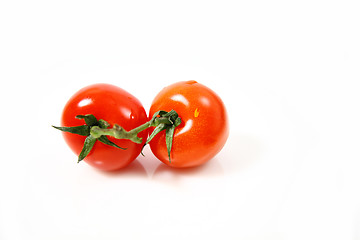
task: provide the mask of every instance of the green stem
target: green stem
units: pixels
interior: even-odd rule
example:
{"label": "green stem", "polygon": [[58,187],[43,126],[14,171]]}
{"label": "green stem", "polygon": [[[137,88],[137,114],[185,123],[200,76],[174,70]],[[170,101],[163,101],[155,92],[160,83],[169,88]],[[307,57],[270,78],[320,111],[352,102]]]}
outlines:
{"label": "green stem", "polygon": [[137,136],[138,135],[127,131],[119,125],[115,124],[112,129],[103,129],[97,126],[93,126],[90,130],[90,135],[94,137],[94,138],[98,138],[102,136],[103,135],[111,136],[116,138],[119,139],[128,139],[134,142],[139,144],[142,143],[142,139]]}
{"label": "green stem", "polygon": [[138,137],[137,135],[141,132],[145,130],[150,127],[155,127],[162,123],[167,124],[173,124],[173,122],[166,117],[154,117],[154,118],[147,122],[129,131],[127,131],[123,128],[117,124],[114,124],[113,128],[105,129],[98,126],[95,126],[91,127],[90,131],[90,135],[94,137],[94,138],[98,138],[102,136],[103,135],[111,136],[118,139],[128,139],[136,143],[141,144],[142,142],[142,138]]}
{"label": "green stem", "polygon": [[166,131],[166,143],[170,162],[170,154],[175,128],[180,125],[181,119],[176,112],[177,111],[172,110],[168,112],[160,110],[154,114],[151,120],[129,131],[126,130],[117,124],[110,128],[110,124],[106,121],[101,119],[99,121],[93,114],[81,115],[76,116],[76,118],[85,120],[86,125],[67,127],[53,127],[59,130],[87,137],[84,143],[83,149],[79,156],[78,162],[79,161],[83,160],[90,152],[97,140],[107,145],[121,149],[126,150],[126,149],[119,146],[108,139],[107,136],[111,136],[117,139],[128,139],[138,144],[142,144],[142,139],[136,135],[150,127],[154,127],[154,129],[147,140],[144,144],[143,147],[153,139],[155,135],[164,130]]}
{"label": "green stem", "polygon": [[149,121],[129,131],[129,134],[137,135],[139,133],[152,126],[152,120]]}

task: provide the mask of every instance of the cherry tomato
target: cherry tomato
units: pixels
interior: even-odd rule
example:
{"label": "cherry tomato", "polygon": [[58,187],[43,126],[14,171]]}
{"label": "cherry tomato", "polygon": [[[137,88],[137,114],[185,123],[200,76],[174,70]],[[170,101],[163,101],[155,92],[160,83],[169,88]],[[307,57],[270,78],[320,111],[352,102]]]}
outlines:
{"label": "cherry tomato", "polygon": [[[116,123],[128,131],[144,123],[148,120],[146,112],[139,100],[129,93],[118,87],[108,84],[94,84],[80,90],[72,96],[65,106],[63,111],[61,123],[62,127],[69,127],[83,125],[85,120],[74,118],[78,115],[92,114],[98,119],[106,120],[111,126]],[[126,139],[116,139],[109,136],[109,140],[126,150],[119,149],[102,143],[98,140],[84,160],[90,165],[99,169],[109,171],[119,169],[126,166],[138,156],[142,148],[142,144],[138,144]],[[67,143],[75,154],[79,155],[84,145],[85,136],[64,132],[63,135]],[[138,134],[145,144],[148,133],[146,130]]]}
{"label": "cherry tomato", "polygon": [[218,95],[213,91],[207,87],[194,81],[185,81],[176,83],[164,88],[155,98],[152,103],[150,110],[150,116],[160,110],[169,111],[173,109],[178,113],[182,123],[175,129],[170,157],[172,162],[169,161],[165,138],[165,131],[159,132],[150,142],[150,146],[152,151],[157,158],[169,166],[181,168],[197,166],[202,164],[213,158],[223,147],[228,137],[229,131],[229,127],[227,113],[224,104]]}

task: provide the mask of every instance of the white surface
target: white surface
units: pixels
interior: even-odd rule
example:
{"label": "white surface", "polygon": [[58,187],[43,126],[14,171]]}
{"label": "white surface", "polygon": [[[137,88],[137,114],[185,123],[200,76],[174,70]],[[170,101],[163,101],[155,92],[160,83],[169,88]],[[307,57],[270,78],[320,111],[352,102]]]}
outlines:
{"label": "white surface", "polygon": [[[360,239],[360,113],[359,109],[360,51],[360,9],[358,1],[277,1],[270,1],[30,1],[1,1],[0,6],[0,77],[2,84],[0,97],[1,111],[0,224],[0,240],[27,239],[287,239],[334,239],[349,240]],[[82,163],[76,165],[76,157],[65,144],[60,133],[51,128],[51,124],[59,124],[62,108],[69,97],[81,87],[97,82],[105,82],[118,85],[137,96],[148,110],[154,95],[165,86],[177,81],[194,79],[214,89],[223,99],[228,109],[231,122],[231,134],[226,146],[218,156],[203,167],[183,171],[169,169],[156,160],[147,148],[145,158],[141,157],[128,168],[117,174],[102,173]]]}

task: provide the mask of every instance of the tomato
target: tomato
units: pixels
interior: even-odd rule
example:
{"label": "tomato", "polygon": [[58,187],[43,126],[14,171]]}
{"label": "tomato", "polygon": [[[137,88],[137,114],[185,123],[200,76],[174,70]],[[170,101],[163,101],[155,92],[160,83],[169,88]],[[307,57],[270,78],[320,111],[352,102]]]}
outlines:
{"label": "tomato", "polygon": [[[72,96],[65,106],[62,114],[61,125],[65,127],[84,125],[84,120],[75,118],[78,115],[92,114],[98,119],[106,120],[111,126],[116,123],[128,131],[144,123],[148,120],[146,112],[139,100],[129,93],[118,87],[108,84],[94,84],[80,90]],[[116,139],[109,136],[109,140],[126,150],[120,149],[104,144],[100,141],[96,141],[94,146],[84,160],[90,165],[99,169],[109,171],[119,169],[125,167],[137,157],[141,151],[143,144],[138,144],[126,139]],[[64,131],[63,135],[67,143],[75,154],[79,155],[83,147],[86,136],[74,134]],[[146,130],[137,135],[142,138],[144,144],[148,134]]]}
{"label": "tomato", "polygon": [[195,81],[182,81],[164,88],[155,98],[152,103],[150,110],[150,116],[160,110],[169,111],[173,109],[177,112],[183,122],[175,129],[170,157],[172,161],[169,161],[165,138],[165,131],[159,132],[150,142],[150,147],[155,156],[164,163],[170,166],[180,168],[197,166],[202,164],[213,158],[223,147],[228,137],[229,131],[229,126],[227,114],[224,104],[218,95],[213,91],[207,87]]}

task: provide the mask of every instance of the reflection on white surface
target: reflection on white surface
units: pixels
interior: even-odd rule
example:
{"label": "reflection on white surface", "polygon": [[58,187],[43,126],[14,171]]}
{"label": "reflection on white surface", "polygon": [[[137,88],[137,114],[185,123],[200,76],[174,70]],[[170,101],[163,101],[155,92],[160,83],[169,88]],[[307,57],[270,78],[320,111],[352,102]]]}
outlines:
{"label": "reflection on white surface", "polygon": [[187,99],[182,95],[180,94],[178,94],[171,97],[171,99],[175,101],[180,102],[187,106],[189,103]]}
{"label": "reflection on white surface", "polygon": [[353,235],[354,239],[360,239],[360,227],[359,229],[360,223],[360,209],[356,212],[355,213],[353,219]]}
{"label": "reflection on white surface", "polygon": [[192,126],[193,122],[194,121],[190,119],[186,121],[185,125],[178,134],[182,134],[190,130]]}
{"label": "reflection on white surface", "polygon": [[90,98],[86,98],[86,99],[81,100],[78,104],[79,107],[83,107],[92,103],[92,100]]}
{"label": "reflection on white surface", "polygon": [[200,176],[205,178],[208,177],[212,178],[217,177],[222,177],[225,175],[224,170],[222,166],[220,160],[215,157],[208,162],[200,166],[182,169],[172,168],[164,164],[159,164],[156,168],[153,175],[152,174],[152,179],[156,180],[160,180],[162,182],[170,185],[177,186],[182,183],[185,184],[187,179],[185,178],[194,177],[198,177]]}

